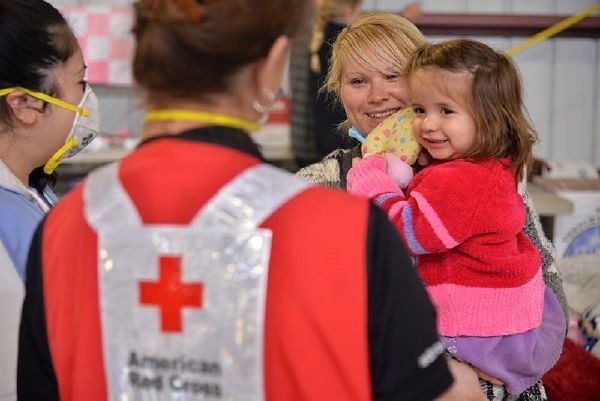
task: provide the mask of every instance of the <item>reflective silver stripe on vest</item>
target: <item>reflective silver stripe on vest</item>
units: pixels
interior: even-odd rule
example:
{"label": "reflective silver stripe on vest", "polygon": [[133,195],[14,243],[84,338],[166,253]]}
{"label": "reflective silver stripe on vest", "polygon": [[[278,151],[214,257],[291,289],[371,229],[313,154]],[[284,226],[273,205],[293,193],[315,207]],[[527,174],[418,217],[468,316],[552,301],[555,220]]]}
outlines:
{"label": "reflective silver stripe on vest", "polygon": [[259,401],[263,399],[263,330],[266,287],[272,232],[257,227],[286,201],[306,188],[307,184],[288,173],[267,165],[249,168],[222,188],[198,213],[189,226],[143,226],[137,210],[118,179],[118,164],[113,164],[91,173],[84,187],[85,213],[88,221],[98,234],[98,270],[104,363],[110,400],[186,400],[199,399]]}
{"label": "reflective silver stripe on vest", "polygon": [[225,225],[232,228],[251,229],[257,227],[282,204],[309,185],[308,183],[280,169],[264,164],[247,170],[219,191],[217,195],[202,209],[194,219],[193,225],[199,224],[205,226],[217,227]]}
{"label": "reflective silver stripe on vest", "polygon": [[122,226],[135,226],[139,227],[143,225],[136,208],[121,183],[118,177],[118,163],[113,163],[102,167],[90,173],[84,186],[84,205],[86,218],[91,227],[97,229],[102,223],[106,224],[107,221]]}
{"label": "reflective silver stripe on vest", "polygon": [[[190,225],[194,226],[198,224],[209,225],[223,225],[248,229],[257,227],[275,210],[293,196],[309,186],[307,182],[296,177],[287,172],[266,164],[262,164],[246,170],[221,189],[199,212],[193,219]],[[118,178],[118,164],[114,163],[97,169],[89,177],[84,189],[85,209],[86,218],[92,227],[96,227],[98,221],[113,220],[118,226],[142,226],[141,218]],[[94,184],[90,185],[92,179]]]}

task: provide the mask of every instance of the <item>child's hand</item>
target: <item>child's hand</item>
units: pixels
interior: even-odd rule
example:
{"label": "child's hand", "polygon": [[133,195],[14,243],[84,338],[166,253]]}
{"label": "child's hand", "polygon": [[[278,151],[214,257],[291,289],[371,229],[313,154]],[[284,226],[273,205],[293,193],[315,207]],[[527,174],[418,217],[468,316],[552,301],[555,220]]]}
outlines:
{"label": "child's hand", "polygon": [[413,170],[411,166],[396,156],[390,153],[388,153],[385,155],[387,163],[387,173],[394,181],[399,187],[403,189],[407,188],[409,184],[413,177]]}
{"label": "child's hand", "polygon": [[383,193],[401,193],[401,191],[392,178],[387,175],[387,162],[385,156],[379,155],[374,155],[360,160],[356,163],[353,162],[353,166],[349,171],[347,175],[347,189],[350,194],[368,198],[372,198]]}

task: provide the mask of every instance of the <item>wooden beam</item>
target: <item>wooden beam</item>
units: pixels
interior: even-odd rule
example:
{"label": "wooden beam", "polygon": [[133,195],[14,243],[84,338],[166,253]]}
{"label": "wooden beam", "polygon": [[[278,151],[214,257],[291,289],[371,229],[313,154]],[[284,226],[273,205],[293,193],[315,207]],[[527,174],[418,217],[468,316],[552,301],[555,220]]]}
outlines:
{"label": "wooden beam", "polygon": [[[414,22],[425,35],[460,36],[531,36],[567,17],[566,15],[533,15],[511,14],[454,14],[445,13],[441,14],[423,14]],[[556,36],[557,37],[571,37],[600,38],[600,17],[596,16],[584,19]]]}

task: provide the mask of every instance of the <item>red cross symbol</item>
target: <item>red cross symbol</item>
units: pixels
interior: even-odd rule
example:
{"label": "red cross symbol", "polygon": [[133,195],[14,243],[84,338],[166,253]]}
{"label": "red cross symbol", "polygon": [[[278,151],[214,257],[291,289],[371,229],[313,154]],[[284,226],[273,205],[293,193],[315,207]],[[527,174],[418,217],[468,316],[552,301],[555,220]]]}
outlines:
{"label": "red cross symbol", "polygon": [[139,283],[140,297],[140,303],[144,305],[155,305],[160,308],[161,320],[161,332],[182,332],[182,327],[181,308],[186,307],[202,308],[202,297],[203,287],[202,283],[193,283],[185,284],[181,282],[181,257],[177,256],[161,256],[159,260],[160,270],[159,282],[151,282],[143,281]]}

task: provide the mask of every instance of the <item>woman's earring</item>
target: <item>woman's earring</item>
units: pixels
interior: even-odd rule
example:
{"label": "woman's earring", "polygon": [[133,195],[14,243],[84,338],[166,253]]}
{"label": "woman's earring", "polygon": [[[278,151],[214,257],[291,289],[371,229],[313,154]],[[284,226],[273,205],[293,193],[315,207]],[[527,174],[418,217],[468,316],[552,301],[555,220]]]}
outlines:
{"label": "woman's earring", "polygon": [[265,114],[269,112],[273,106],[276,100],[276,96],[273,92],[269,90],[263,89],[262,93],[267,102],[267,105],[260,103],[257,99],[253,99],[252,106],[257,113]]}

